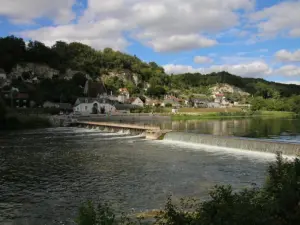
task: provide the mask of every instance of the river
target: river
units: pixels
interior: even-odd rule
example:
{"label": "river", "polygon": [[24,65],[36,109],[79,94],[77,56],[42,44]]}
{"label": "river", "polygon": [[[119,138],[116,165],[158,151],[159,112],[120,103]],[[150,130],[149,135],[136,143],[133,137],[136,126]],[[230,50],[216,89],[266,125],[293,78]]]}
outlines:
{"label": "river", "polygon": [[[138,212],[161,208],[170,194],[176,199],[183,197],[198,197],[202,199],[207,199],[208,193],[215,184],[230,184],[237,189],[249,186],[254,183],[261,185],[265,178],[265,170],[268,164],[274,160],[274,155],[269,154],[243,151],[229,151],[213,148],[167,141],[147,141],[140,136],[127,133],[108,133],[98,130],[91,130],[83,128],[53,128],[39,130],[4,133],[0,134],[0,224],[28,224],[32,225],[49,224],[73,224],[80,204],[90,199],[96,202],[108,200],[112,207],[118,211],[130,212],[134,210]],[[196,122],[187,122],[181,123],[175,122],[173,126],[184,127],[190,131],[208,133],[215,129],[209,128],[209,122],[205,122],[201,125],[190,125]],[[291,131],[289,137],[296,137],[297,130],[290,129],[280,129],[278,137],[283,137],[282,133]],[[295,126],[300,122],[291,122],[291,125]],[[229,134],[233,129],[227,128]],[[220,127],[230,127],[230,125],[224,125]],[[214,124],[224,123],[220,121]],[[249,124],[245,121],[240,123]],[[273,137],[277,135],[268,135]]]}

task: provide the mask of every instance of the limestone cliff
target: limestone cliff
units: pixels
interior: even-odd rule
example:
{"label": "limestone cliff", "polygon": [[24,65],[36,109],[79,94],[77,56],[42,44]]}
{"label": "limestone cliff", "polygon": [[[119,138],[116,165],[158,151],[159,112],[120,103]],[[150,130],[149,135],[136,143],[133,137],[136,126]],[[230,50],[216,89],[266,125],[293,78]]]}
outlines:
{"label": "limestone cliff", "polygon": [[224,93],[238,94],[242,96],[249,96],[249,93],[245,92],[239,88],[228,84],[218,84],[210,88],[211,94],[214,95],[220,93],[226,94]]}

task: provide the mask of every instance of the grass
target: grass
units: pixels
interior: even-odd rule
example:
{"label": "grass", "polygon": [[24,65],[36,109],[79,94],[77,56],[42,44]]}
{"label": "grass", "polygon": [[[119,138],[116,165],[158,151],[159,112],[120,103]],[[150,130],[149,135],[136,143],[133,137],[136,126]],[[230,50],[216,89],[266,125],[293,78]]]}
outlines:
{"label": "grass", "polygon": [[292,112],[270,111],[259,111],[255,112],[251,111],[247,111],[237,110],[237,108],[232,108],[231,110],[227,109],[215,109],[206,109],[208,111],[205,111],[205,109],[201,109],[197,112],[196,111],[183,113],[179,111],[179,113],[177,114],[172,115],[172,120],[191,120],[212,119],[220,119],[241,118],[262,117],[272,117],[285,118],[294,117],[296,114]]}
{"label": "grass", "polygon": [[180,113],[211,113],[228,112],[242,112],[242,109],[240,108],[181,108],[177,111]]}

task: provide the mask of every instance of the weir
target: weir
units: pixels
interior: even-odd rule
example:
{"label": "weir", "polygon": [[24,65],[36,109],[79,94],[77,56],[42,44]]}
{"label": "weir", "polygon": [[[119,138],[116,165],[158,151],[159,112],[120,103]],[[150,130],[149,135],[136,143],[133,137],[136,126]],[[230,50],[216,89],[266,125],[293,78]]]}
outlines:
{"label": "weir", "polygon": [[165,134],[164,140],[180,142],[186,143],[190,143],[206,145],[229,148],[246,150],[251,151],[274,153],[280,152],[285,155],[300,155],[300,144],[269,141],[254,139],[232,137],[218,136],[202,134],[187,133],[181,132],[170,132]]}
{"label": "weir", "polygon": [[133,133],[144,133],[147,140],[148,139],[157,140],[168,132],[170,132],[170,130],[161,130],[160,127],[156,126],[151,126],[136,124],[113,123],[105,122],[84,121],[83,121],[77,121],[73,123],[73,125],[80,126],[84,126],[92,128],[99,127],[103,129],[107,129],[113,132],[116,132],[122,130],[129,130]]}

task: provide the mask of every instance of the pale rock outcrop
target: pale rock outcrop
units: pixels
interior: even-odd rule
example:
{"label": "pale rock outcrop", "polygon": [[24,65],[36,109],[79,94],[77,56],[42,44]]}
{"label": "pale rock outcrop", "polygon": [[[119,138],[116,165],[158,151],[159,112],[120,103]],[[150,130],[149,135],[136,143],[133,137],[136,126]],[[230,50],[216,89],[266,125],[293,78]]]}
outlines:
{"label": "pale rock outcrop", "polygon": [[227,84],[219,84],[217,85],[216,85],[211,88],[210,89],[212,95],[215,95],[221,93],[225,94],[226,93],[233,93],[231,94],[235,93],[238,94],[242,96],[249,96],[250,94],[241,90],[240,88]]}
{"label": "pale rock outcrop", "polygon": [[29,63],[25,63],[27,64],[19,64],[14,67],[9,75],[9,78],[12,79],[22,77],[23,73],[29,73],[32,79],[34,77],[43,78],[47,78],[51,79],[55,76],[59,75],[59,71],[52,68],[47,65],[41,64]]}

